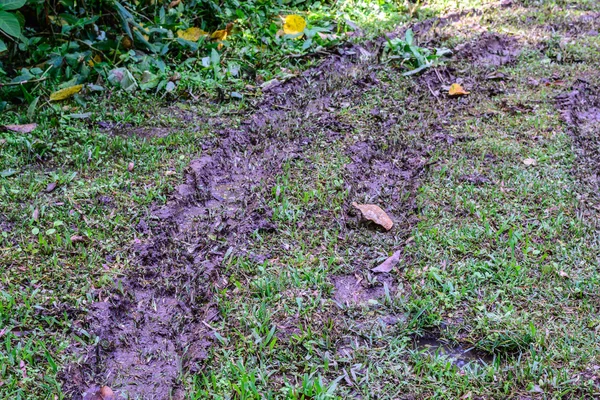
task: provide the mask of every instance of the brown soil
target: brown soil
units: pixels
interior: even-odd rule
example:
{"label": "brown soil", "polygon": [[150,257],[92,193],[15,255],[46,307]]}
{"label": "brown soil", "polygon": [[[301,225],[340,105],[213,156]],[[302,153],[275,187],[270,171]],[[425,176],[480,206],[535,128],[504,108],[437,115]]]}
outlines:
{"label": "brown soil", "polygon": [[363,279],[353,275],[345,275],[335,276],[331,278],[335,289],[334,299],[342,305],[347,305],[368,303],[371,300],[376,300],[385,296],[385,284],[392,293],[395,290],[395,284],[393,278],[387,274],[380,276],[375,283],[367,284]]}
{"label": "brown soil", "polygon": [[511,36],[485,32],[479,37],[462,45],[457,46],[456,50],[458,54],[458,58],[471,62],[475,65],[487,67],[495,67],[511,63],[518,57],[521,52],[521,47],[517,38]]}
{"label": "brown soil", "polygon": [[577,176],[579,181],[591,188],[590,193],[597,193],[594,198],[584,198],[580,199],[585,208],[584,213],[593,224],[599,227],[597,217],[600,200],[599,192],[600,186],[600,138],[598,134],[600,130],[600,88],[584,79],[579,79],[571,85],[569,90],[557,96],[556,103],[573,139],[575,153],[577,158],[574,164],[574,172]]}

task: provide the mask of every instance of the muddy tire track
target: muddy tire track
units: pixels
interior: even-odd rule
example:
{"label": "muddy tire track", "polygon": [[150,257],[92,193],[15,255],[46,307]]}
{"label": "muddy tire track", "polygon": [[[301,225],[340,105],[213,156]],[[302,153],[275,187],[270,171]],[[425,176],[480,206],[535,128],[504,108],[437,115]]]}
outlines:
{"label": "muddy tire track", "polygon": [[[573,174],[588,188],[580,199],[583,209],[583,216],[598,229],[600,229],[597,216],[600,202],[600,168],[600,87],[593,84],[591,80],[580,78],[573,83],[568,91],[560,94],[556,97],[556,106],[561,114],[563,120],[566,124],[569,133],[573,140],[573,146],[577,158],[574,164]],[[598,80],[595,76],[594,82]]]}
{"label": "muddy tire track", "polygon": [[336,90],[349,83],[361,88],[371,85],[367,69],[362,66],[372,55],[363,47],[346,46],[301,77],[273,87],[255,109],[239,127],[222,126],[216,137],[202,142],[202,156],[189,164],[182,184],[178,186],[165,206],[155,209],[148,220],[140,223],[139,229],[149,232],[150,240],[134,242],[133,249],[137,267],[116,283],[116,287],[89,308],[88,329],[100,338],[97,344],[78,351],[81,361],[64,371],[65,393],[72,398],[96,399],[99,387],[106,384],[125,397],[158,399],[181,398],[185,396],[180,380],[183,371],[200,371],[214,338],[209,325],[221,317],[211,300],[214,288],[222,284],[219,267],[225,258],[231,255],[261,256],[248,253],[254,231],[273,232],[277,226],[271,222],[271,209],[267,206],[274,180],[284,163],[295,158],[303,158],[305,150],[310,150],[311,140],[304,133],[309,128],[324,130],[332,142],[340,137],[346,127],[332,111]]}

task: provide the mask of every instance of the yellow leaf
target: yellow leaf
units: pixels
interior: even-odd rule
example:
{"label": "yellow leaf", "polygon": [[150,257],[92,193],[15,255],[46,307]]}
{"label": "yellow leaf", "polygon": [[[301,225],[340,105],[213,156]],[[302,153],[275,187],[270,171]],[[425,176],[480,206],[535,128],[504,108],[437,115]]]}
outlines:
{"label": "yellow leaf", "polygon": [[211,36],[211,37],[213,40],[222,41],[226,40],[228,34],[227,30],[218,30],[214,32],[213,32]]}
{"label": "yellow leaf", "polygon": [[92,59],[88,61],[88,65],[91,67],[94,67],[94,65],[100,63],[102,60],[100,56],[99,55],[95,55]]}
{"label": "yellow leaf", "polygon": [[77,85],[69,87],[68,87],[55,92],[50,95],[50,101],[59,101],[64,100],[80,92],[83,87],[83,85]]}
{"label": "yellow leaf", "polygon": [[466,91],[460,84],[456,83],[455,83],[450,86],[449,92],[448,92],[450,96],[460,96],[467,95],[471,92]]}
{"label": "yellow leaf", "polygon": [[234,22],[231,22],[227,24],[225,29],[223,30],[218,30],[212,33],[211,35],[211,39],[215,41],[225,41],[229,34],[230,35],[234,25]]}
{"label": "yellow leaf", "polygon": [[200,37],[208,35],[208,33],[199,28],[195,27],[192,27],[185,30],[179,30],[177,31],[177,35],[178,37],[188,41],[197,42],[200,38]]}
{"label": "yellow leaf", "polygon": [[287,15],[284,21],[283,30],[285,34],[291,35],[295,35],[299,34],[303,32],[307,25],[305,20],[302,16],[298,15]]}

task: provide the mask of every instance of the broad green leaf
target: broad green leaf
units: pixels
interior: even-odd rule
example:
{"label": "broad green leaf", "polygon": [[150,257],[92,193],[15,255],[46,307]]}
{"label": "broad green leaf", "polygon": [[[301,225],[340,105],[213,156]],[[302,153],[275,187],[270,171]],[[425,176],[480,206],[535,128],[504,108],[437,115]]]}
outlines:
{"label": "broad green leaf", "polygon": [[8,11],[9,10],[15,10],[21,8],[26,2],[26,0],[0,0],[0,9]]}
{"label": "broad green leaf", "polygon": [[7,12],[0,11],[0,31],[2,31],[8,35],[15,37],[19,37],[21,33],[21,27],[18,20],[16,16]]}
{"label": "broad green leaf", "polygon": [[412,47],[414,39],[414,34],[412,30],[413,29],[408,29],[405,34],[405,42]]}
{"label": "broad green leaf", "polygon": [[0,39],[0,53],[5,51],[7,50],[7,46],[6,46],[5,42]]}

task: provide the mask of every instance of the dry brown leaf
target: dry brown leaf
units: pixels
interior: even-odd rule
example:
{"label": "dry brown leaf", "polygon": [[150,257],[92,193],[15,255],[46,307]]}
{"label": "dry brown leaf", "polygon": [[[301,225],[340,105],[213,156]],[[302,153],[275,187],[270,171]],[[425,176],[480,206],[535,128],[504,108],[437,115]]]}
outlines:
{"label": "dry brown leaf", "polygon": [[537,161],[536,160],[531,158],[526,158],[528,159],[524,159],[523,162],[526,166],[533,166],[537,165]]}
{"label": "dry brown leaf", "polygon": [[388,231],[392,228],[393,222],[385,212],[379,206],[370,204],[358,204],[354,202],[351,204],[356,208],[360,210],[364,218],[373,222],[381,226]]}
{"label": "dry brown leaf", "polygon": [[57,182],[52,182],[48,184],[46,190],[44,190],[48,193],[50,193],[55,190],[57,186]]}
{"label": "dry brown leaf", "polygon": [[558,275],[565,278],[569,278],[569,274],[562,270],[560,270],[559,272],[558,270]]}
{"label": "dry brown leaf", "polygon": [[72,235],[70,238],[71,242],[74,243],[83,242],[87,239],[85,237],[78,235]]}
{"label": "dry brown leaf", "polygon": [[397,265],[400,260],[401,253],[400,249],[393,254],[393,255],[389,257],[382,263],[378,266],[374,268],[370,269],[374,272],[381,273],[388,273]]}
{"label": "dry brown leaf", "polygon": [[177,6],[181,3],[182,0],[175,0],[171,1],[171,2],[168,7],[171,8],[173,8]]}
{"label": "dry brown leaf", "polygon": [[129,163],[127,168],[129,172],[132,172],[134,170],[134,166],[135,166],[134,162],[131,162]]}
{"label": "dry brown leaf", "polygon": [[27,124],[17,125],[19,124],[11,125],[4,125],[4,129],[14,132],[24,134],[29,133],[36,129],[37,125],[37,124],[33,123],[31,124]]}
{"label": "dry brown leaf", "polygon": [[133,40],[128,36],[124,36],[121,41],[121,45],[126,49],[131,49],[133,46]]}
{"label": "dry brown leaf", "polygon": [[450,86],[448,94],[451,96],[462,96],[470,94],[470,92],[466,91],[460,84],[456,83],[455,83]]}
{"label": "dry brown leaf", "polygon": [[39,217],[39,209],[37,208],[35,208],[32,214],[32,220],[34,221],[38,221]]}

